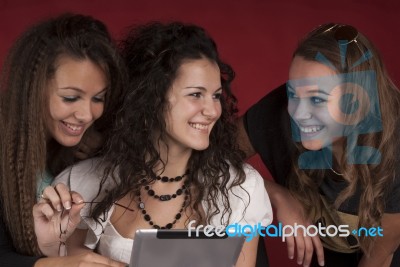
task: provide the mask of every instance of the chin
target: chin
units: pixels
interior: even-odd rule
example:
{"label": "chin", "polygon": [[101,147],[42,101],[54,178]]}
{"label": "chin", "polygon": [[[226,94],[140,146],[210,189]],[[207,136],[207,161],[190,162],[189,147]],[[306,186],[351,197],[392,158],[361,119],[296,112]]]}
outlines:
{"label": "chin", "polygon": [[320,140],[308,140],[306,141],[302,141],[302,144],[305,149],[315,151],[319,150],[323,148],[323,142]]}
{"label": "chin", "polygon": [[209,146],[209,142],[205,143],[207,144],[199,144],[192,146],[192,149],[199,151],[206,150]]}
{"label": "chin", "polygon": [[65,147],[72,147],[78,145],[81,140],[81,136],[77,137],[73,137],[61,138],[55,138],[56,141],[61,145]]}

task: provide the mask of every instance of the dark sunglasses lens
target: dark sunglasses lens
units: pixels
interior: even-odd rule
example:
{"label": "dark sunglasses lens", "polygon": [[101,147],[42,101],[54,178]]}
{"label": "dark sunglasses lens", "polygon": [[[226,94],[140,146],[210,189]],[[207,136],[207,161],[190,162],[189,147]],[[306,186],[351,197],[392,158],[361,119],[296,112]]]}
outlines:
{"label": "dark sunglasses lens", "polygon": [[358,33],[357,29],[356,29],[353,27],[348,25],[344,25],[337,28],[334,35],[335,39],[339,41],[340,40],[345,40],[349,42],[353,41],[357,37]]}

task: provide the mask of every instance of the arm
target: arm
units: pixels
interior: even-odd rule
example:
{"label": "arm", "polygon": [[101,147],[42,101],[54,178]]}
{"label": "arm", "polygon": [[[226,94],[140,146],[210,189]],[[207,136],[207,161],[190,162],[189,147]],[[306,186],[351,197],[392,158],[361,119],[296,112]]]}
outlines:
{"label": "arm", "polygon": [[9,240],[4,224],[0,219],[0,266],[5,267],[77,267],[124,267],[125,264],[118,262],[112,260],[92,252],[88,253],[88,252],[80,254],[75,256],[57,257],[42,258],[23,255],[15,252],[10,239]]}
{"label": "arm", "polygon": [[67,242],[68,251],[69,255],[78,255],[84,253],[89,252],[92,250],[87,247],[84,244],[88,230],[78,229],[75,230],[75,231],[70,237]]}
{"label": "arm", "polygon": [[[281,225],[294,225],[294,224],[307,226],[312,224],[305,216],[301,205],[291,194],[288,190],[272,181],[265,180],[265,186],[270,197],[272,205],[276,212],[275,212],[277,220],[283,224]],[[286,238],[288,257],[293,260],[296,251],[298,264],[304,264],[305,267],[310,265],[314,249],[317,256],[319,264],[322,266],[324,265],[324,256],[322,244],[318,236],[311,237],[307,236],[305,238],[300,230],[296,237],[291,236]]]}
{"label": "arm", "polygon": [[399,229],[400,221],[400,213],[392,214],[385,213],[382,218],[381,225],[383,232],[383,237],[377,237],[373,248],[369,257],[365,255],[362,258],[358,266],[361,267],[372,267],[376,266],[385,267],[390,267],[392,259],[394,253],[398,248],[400,244],[400,227]]}
{"label": "arm", "polygon": [[243,116],[242,116],[240,117],[239,117],[236,123],[237,129],[237,139],[238,137],[237,142],[240,148],[243,152],[245,152],[247,158],[249,158],[253,156],[257,153],[253,147],[248,136],[244,126]]}
{"label": "arm", "polygon": [[247,242],[245,242],[242,248],[241,252],[237,261],[235,267],[254,267],[256,263],[257,253],[257,247],[259,239],[258,235],[257,237],[254,237],[251,241]]}
{"label": "arm", "polygon": [[[264,181],[260,174],[249,164],[244,164],[243,168],[246,178],[240,187],[233,188],[231,194],[238,198],[231,198],[231,208],[235,210],[231,217],[232,221],[244,225],[254,225],[261,224],[262,226],[266,226],[272,223],[273,217],[273,213],[269,198],[264,186]],[[267,263],[267,258],[265,252],[265,246],[261,245],[259,248],[259,243],[265,241],[260,239],[257,232],[252,232],[250,236],[247,236],[236,264],[235,267],[250,267],[259,266],[263,263]],[[264,251],[260,251],[260,249],[264,249]],[[258,256],[258,252],[262,253]],[[247,197],[248,203],[246,200]]]}
{"label": "arm", "polygon": [[[265,180],[265,186],[271,201],[272,205],[276,211],[276,218],[284,225],[294,225],[294,223],[301,224],[307,226],[311,224],[305,218],[302,207],[298,201],[292,196],[288,190],[274,182],[273,181]],[[294,252],[296,247],[297,259],[298,264],[310,265],[311,260],[314,249],[315,249],[320,265],[324,265],[323,248],[319,237],[304,237],[300,234],[295,237],[290,237],[286,239],[288,253],[288,257],[293,260],[294,256]],[[245,152],[248,157],[253,155],[257,152],[253,147],[244,126],[243,117],[242,117],[237,121],[239,144],[240,148]]]}
{"label": "arm", "polygon": [[[125,267],[126,264],[118,262],[102,256],[93,252],[88,252],[86,253],[82,253],[78,255],[61,257],[55,257],[43,258],[39,259],[33,267]],[[16,265],[12,265],[13,267]]]}

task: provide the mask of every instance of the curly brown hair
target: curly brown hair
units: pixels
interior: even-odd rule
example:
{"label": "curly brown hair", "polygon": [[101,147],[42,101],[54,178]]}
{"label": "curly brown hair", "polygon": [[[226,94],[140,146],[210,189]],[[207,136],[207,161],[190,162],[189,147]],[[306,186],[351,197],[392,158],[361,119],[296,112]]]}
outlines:
{"label": "curly brown hair", "polygon": [[[112,137],[106,145],[105,161],[101,164],[106,164],[106,174],[102,179],[103,184],[110,174],[119,182],[117,187],[110,191],[104,200],[94,208],[92,215],[94,219],[98,218],[116,201],[125,195],[131,193],[152,182],[152,179],[146,179],[146,183],[140,183],[144,177],[154,177],[153,171],[158,163],[169,164],[162,161],[156,143],[165,143],[166,130],[165,113],[168,107],[167,93],[177,75],[178,69],[185,60],[198,59],[204,58],[216,63],[220,69],[223,92],[221,99],[222,115],[213,127],[210,136],[210,143],[207,149],[200,151],[193,150],[187,167],[190,171],[188,177],[196,194],[189,202],[193,205],[193,209],[200,221],[205,220],[209,222],[211,217],[220,213],[230,216],[232,211],[228,199],[228,189],[227,184],[230,179],[229,168],[235,168],[238,175],[232,179],[232,186],[241,185],[245,178],[243,167],[244,155],[236,143],[236,127],[234,121],[237,112],[235,96],[231,93],[230,84],[234,77],[234,73],[231,67],[220,60],[215,42],[207,34],[201,27],[176,22],[164,24],[156,22],[134,28],[121,43],[122,54],[126,61],[130,79],[130,91],[127,95],[117,116]],[[202,200],[207,201],[209,207],[213,207],[203,219],[199,211]],[[224,206],[222,211],[217,208],[216,198],[220,193],[222,197]]]}

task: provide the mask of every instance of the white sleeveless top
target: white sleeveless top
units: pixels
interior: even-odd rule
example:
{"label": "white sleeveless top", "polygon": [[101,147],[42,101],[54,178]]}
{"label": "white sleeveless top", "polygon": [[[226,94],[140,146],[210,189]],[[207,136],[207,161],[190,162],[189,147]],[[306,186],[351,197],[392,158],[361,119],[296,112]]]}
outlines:
{"label": "white sleeveless top", "polygon": [[[248,164],[244,164],[244,168],[246,179],[244,183],[240,186],[233,187],[229,192],[229,200],[232,211],[230,221],[225,218],[221,218],[222,214],[218,214],[212,218],[211,225],[217,227],[222,225],[226,226],[233,223],[254,225],[260,223],[264,226],[268,225],[272,222],[273,216],[270,201],[264,186],[263,180],[259,173],[252,167]],[[89,248],[94,249],[100,254],[125,263],[129,264],[133,243],[132,239],[122,237],[111,223],[110,218],[114,210],[114,206],[100,218],[101,225],[89,216],[92,205],[86,204],[81,213],[82,220],[79,229],[88,229],[85,245]],[[106,193],[106,189],[110,189],[116,184],[109,178],[103,186],[103,190],[97,198],[98,189],[103,173],[101,166],[98,166],[98,159],[94,158],[83,161],[65,170],[55,178],[54,184],[61,182],[70,186],[71,190],[75,191],[81,194],[85,201],[100,201]],[[220,210],[223,210],[222,198],[217,202]],[[208,209],[206,201],[203,201],[203,208],[206,213]],[[230,173],[231,177],[237,177],[232,167]],[[231,186],[231,181],[226,185]]]}

